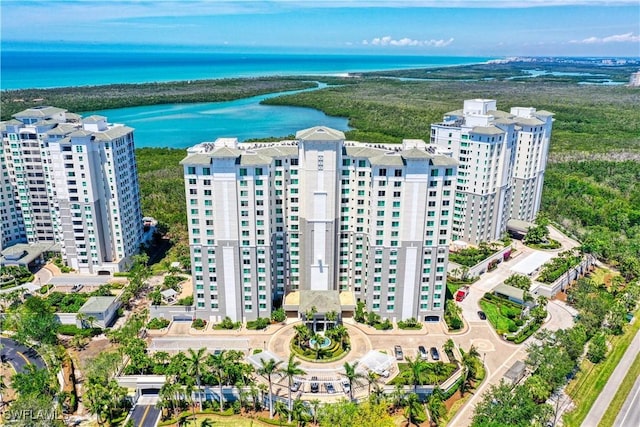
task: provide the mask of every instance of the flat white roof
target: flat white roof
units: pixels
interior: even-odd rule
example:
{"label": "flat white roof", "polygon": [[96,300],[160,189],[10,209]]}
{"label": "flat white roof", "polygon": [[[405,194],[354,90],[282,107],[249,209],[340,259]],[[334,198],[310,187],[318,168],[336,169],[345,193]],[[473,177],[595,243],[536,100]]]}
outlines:
{"label": "flat white roof", "polygon": [[513,266],[511,269],[512,272],[527,275],[529,275],[534,272],[554,256],[554,254],[540,251],[536,251],[525,258]]}

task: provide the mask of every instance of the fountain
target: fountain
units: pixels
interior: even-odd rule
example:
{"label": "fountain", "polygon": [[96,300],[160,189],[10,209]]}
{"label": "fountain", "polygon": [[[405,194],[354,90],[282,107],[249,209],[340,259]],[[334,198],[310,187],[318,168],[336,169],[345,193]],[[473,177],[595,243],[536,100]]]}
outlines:
{"label": "fountain", "polygon": [[[328,348],[331,344],[331,340],[327,337],[322,337],[322,341],[317,344],[319,344],[319,348],[322,349]],[[309,341],[309,345],[313,350],[314,348],[315,350],[317,341],[314,339],[310,339]]]}

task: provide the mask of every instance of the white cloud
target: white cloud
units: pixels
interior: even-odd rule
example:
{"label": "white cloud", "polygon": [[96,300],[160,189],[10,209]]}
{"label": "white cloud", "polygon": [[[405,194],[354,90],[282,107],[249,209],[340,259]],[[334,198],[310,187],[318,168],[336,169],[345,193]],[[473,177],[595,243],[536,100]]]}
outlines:
{"label": "white cloud", "polygon": [[454,40],[453,38],[436,40],[435,39],[427,40],[420,40],[408,38],[395,39],[390,36],[386,36],[382,37],[377,37],[370,40],[363,40],[362,45],[385,46],[392,46],[403,47],[408,46],[431,47],[445,47],[451,44]]}
{"label": "white cloud", "polygon": [[640,42],[640,35],[635,35],[631,32],[627,33],[602,37],[596,37],[594,36],[586,38],[582,40],[571,40],[570,43],[583,44],[596,44],[609,43],[632,42]]}

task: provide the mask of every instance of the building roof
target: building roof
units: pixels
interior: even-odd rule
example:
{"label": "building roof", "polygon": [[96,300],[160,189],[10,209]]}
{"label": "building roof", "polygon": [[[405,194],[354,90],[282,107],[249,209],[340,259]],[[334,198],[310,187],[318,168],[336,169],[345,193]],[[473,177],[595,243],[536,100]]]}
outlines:
{"label": "building roof", "polygon": [[42,243],[34,243],[30,244],[24,243],[20,243],[7,247],[2,250],[0,258],[0,265],[19,265],[26,266],[32,262],[44,252],[53,252],[51,251],[59,252],[60,250],[59,245],[52,243],[40,242]]}
{"label": "building roof", "polygon": [[505,133],[505,131],[495,126],[476,126],[472,128],[471,132],[476,134],[491,135],[501,135]]}
{"label": "building roof", "polygon": [[249,166],[256,165],[269,165],[272,161],[272,157],[268,157],[257,153],[248,153],[246,152],[241,154],[240,160],[240,164]]}
{"label": "building roof", "polygon": [[405,159],[428,159],[432,158],[432,156],[424,150],[421,150],[417,148],[414,148],[400,152],[401,156]]}
{"label": "building roof", "polygon": [[209,154],[195,153],[197,154],[192,154],[180,161],[180,164],[187,165],[211,165],[211,157]]}
{"label": "building roof", "polygon": [[160,292],[162,296],[163,297],[167,299],[175,297],[177,295],[178,295],[177,291],[171,288],[170,288]]}
{"label": "building roof", "polygon": [[525,233],[529,230],[528,229],[535,226],[535,224],[527,221],[512,218],[507,221],[507,230],[515,231],[521,233]]}
{"label": "building roof", "polygon": [[106,121],[107,119],[106,117],[98,115],[90,115],[92,116],[85,117],[83,120],[84,123],[96,123],[102,121]]}
{"label": "building roof", "polygon": [[502,283],[493,288],[492,292],[499,294],[515,299],[522,301],[524,300],[524,290]]}
{"label": "building roof", "polygon": [[403,158],[395,153],[389,155],[384,154],[369,158],[371,165],[394,166],[403,166],[404,162]]}
{"label": "building roof", "polygon": [[335,141],[344,140],[345,136],[343,132],[323,126],[317,126],[310,128],[306,129],[296,132],[296,139],[302,140],[323,141]]}
{"label": "building roof", "polygon": [[96,139],[103,141],[110,141],[114,139],[119,138],[133,132],[135,130],[129,126],[115,125],[104,131],[94,132]]}
{"label": "building roof", "polygon": [[526,369],[526,364],[522,361],[519,360],[514,363],[504,375],[504,377],[514,382],[518,381],[522,378],[524,374]]}
{"label": "building roof", "polygon": [[553,257],[553,254],[548,252],[536,251],[514,265],[511,269],[512,272],[526,275],[530,275],[537,270],[544,264]]}
{"label": "building roof", "polygon": [[116,297],[110,296],[91,296],[87,301],[78,311],[80,313],[102,313],[108,310],[109,307],[116,301]]}
{"label": "building roof", "polygon": [[67,111],[67,110],[55,107],[49,106],[43,106],[39,107],[33,107],[22,111],[12,115],[12,117],[19,118],[36,118],[40,117],[45,118],[45,117]]}
{"label": "building roof", "polygon": [[552,116],[556,114],[545,110],[537,110],[535,114],[541,116]]}
{"label": "building roof", "polygon": [[454,158],[442,155],[435,155],[437,156],[432,156],[431,161],[433,165],[438,166],[458,166],[458,161]]}
{"label": "building roof", "polygon": [[68,137],[81,137],[92,136],[93,134],[93,132],[81,129],[74,131],[68,135],[70,136]]}
{"label": "building roof", "polygon": [[242,151],[240,150],[226,147],[222,147],[213,151],[210,155],[210,157],[215,158],[235,158],[239,157],[242,153]]}
{"label": "building roof", "polygon": [[314,307],[317,309],[317,313],[324,314],[333,311],[340,313],[341,309],[339,292],[331,290],[327,291],[309,290],[300,290],[300,301],[298,311],[300,313],[306,312]]}
{"label": "building roof", "polygon": [[543,125],[545,123],[539,119],[535,118],[529,118],[517,117],[518,116],[514,117],[514,120],[516,120],[518,124],[524,125],[531,126]]}

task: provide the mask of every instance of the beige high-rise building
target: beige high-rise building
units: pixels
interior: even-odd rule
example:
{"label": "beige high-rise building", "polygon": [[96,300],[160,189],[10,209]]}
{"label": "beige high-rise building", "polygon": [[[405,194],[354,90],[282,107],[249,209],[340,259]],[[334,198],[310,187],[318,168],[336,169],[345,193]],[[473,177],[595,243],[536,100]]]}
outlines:
{"label": "beige high-rise building", "polygon": [[284,299],[284,309],[302,311],[308,296],[313,295],[320,311],[331,308],[342,313],[353,311],[358,300],[364,302],[369,310],[391,320],[407,319],[436,320],[443,315],[446,287],[446,275],[458,162],[446,151],[439,150],[421,140],[406,140],[401,144],[370,144],[345,140],[343,132],[324,127],[315,127],[297,132],[295,140],[272,143],[240,143],[235,139],[223,138],[191,147],[183,161],[195,302],[198,316],[216,322],[229,315],[233,320],[249,320],[270,315],[273,301]]}
{"label": "beige high-rise building", "polygon": [[0,123],[2,134],[2,247],[21,242],[32,243],[56,243],[65,262],[75,270],[86,273],[113,272],[123,270],[132,255],[138,252],[142,237],[142,219],[139,188],[134,148],[133,129],[122,125],[108,123],[106,117],[92,116],[84,118],[56,107],[34,107],[13,115],[14,119]]}
{"label": "beige high-rise building", "polygon": [[552,113],[531,108],[515,107],[508,113],[497,110],[496,101],[488,99],[464,100],[464,108],[445,114],[443,121],[431,126],[431,143],[453,151],[455,157],[460,163],[455,190],[455,203],[452,234],[454,240],[461,240],[476,244],[500,239],[505,232],[509,218],[533,222],[539,210],[552,126]]}

